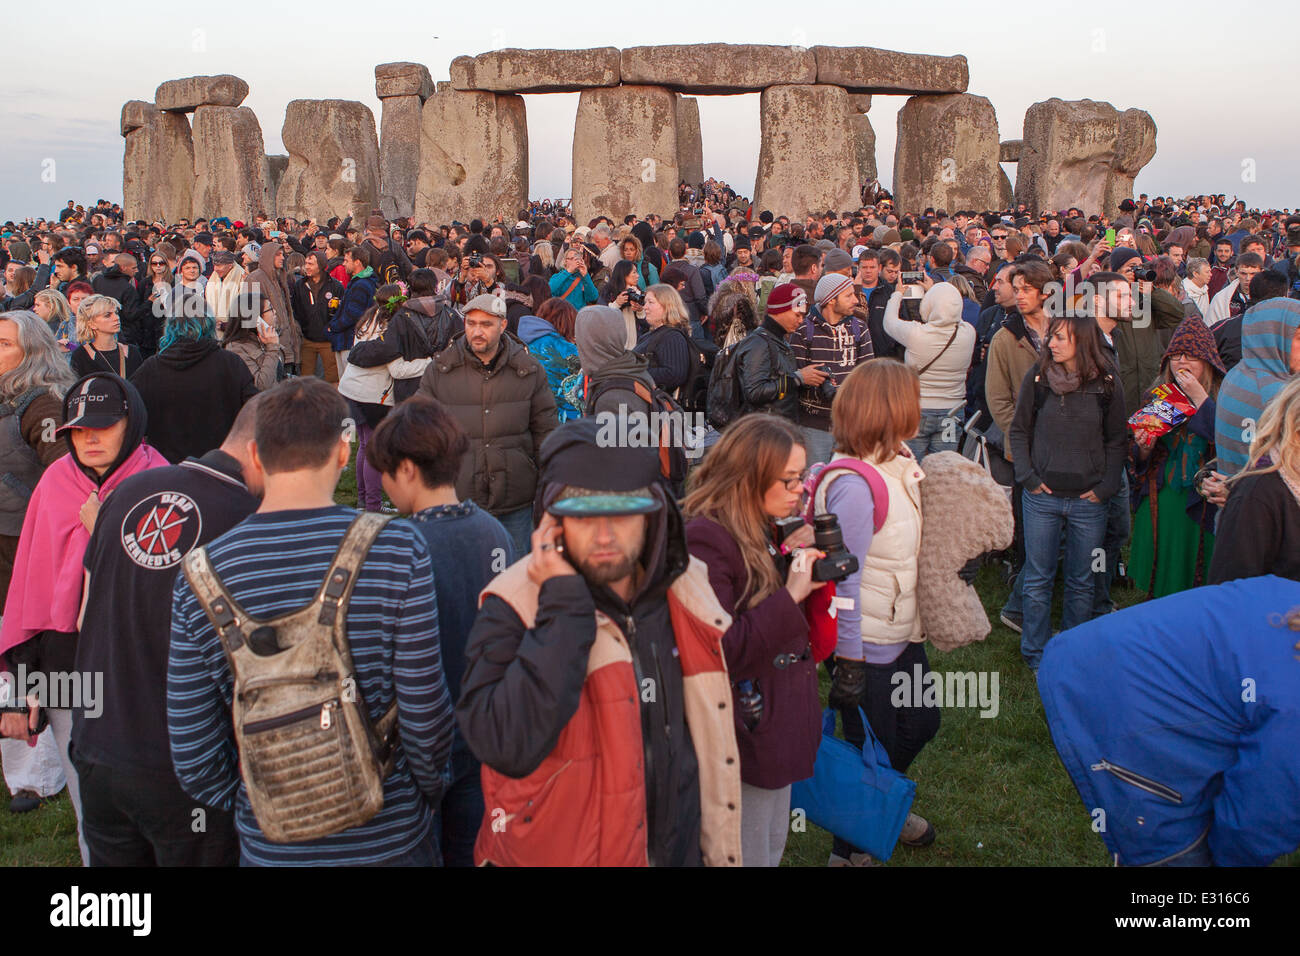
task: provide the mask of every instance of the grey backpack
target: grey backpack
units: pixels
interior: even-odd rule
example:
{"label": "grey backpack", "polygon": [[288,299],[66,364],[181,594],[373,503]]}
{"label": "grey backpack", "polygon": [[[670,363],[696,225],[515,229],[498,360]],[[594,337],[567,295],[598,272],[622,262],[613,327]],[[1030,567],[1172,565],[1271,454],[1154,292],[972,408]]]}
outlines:
{"label": "grey backpack", "polygon": [[312,602],[300,610],[265,621],[250,617],[227,590],[202,547],[192,550],[183,561],[186,578],[222,642],[233,676],[232,721],[240,758],[240,770],[253,812],[266,839],[280,844],[311,841],[365,823],[377,814],[383,805],[383,784],[395,760],[397,709],[395,700],[377,724],[372,725],[358,685],[346,633],[346,613],[356,576],[372,544],[389,518],[375,513],[362,513],[351,523]]}

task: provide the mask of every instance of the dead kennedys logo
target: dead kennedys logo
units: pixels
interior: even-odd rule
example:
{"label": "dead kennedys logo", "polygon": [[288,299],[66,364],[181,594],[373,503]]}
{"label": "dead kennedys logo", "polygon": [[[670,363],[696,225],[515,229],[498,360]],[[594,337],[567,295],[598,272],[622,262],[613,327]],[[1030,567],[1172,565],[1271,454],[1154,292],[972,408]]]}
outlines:
{"label": "dead kennedys logo", "polygon": [[184,494],[173,492],[160,492],[143,500],[133,507],[124,520],[121,533],[124,550],[140,566],[151,569],[164,569],[176,566],[195,545],[201,533],[201,514],[195,502]]}

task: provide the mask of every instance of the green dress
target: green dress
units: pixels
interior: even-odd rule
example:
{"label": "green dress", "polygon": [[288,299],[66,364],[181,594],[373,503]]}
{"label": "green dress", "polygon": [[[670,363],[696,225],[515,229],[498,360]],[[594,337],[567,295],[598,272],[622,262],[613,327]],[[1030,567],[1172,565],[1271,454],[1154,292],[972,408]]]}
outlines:
{"label": "green dress", "polygon": [[[1157,598],[1195,587],[1199,563],[1203,583],[1213,552],[1214,536],[1189,515],[1187,509],[1188,495],[1196,473],[1203,464],[1209,443],[1183,425],[1157,440],[1168,454],[1162,466],[1164,483],[1157,497],[1156,528],[1153,536],[1150,496],[1145,497],[1134,516],[1128,573],[1138,589],[1149,592]],[[1158,548],[1154,584],[1152,580],[1152,566],[1158,543]]]}

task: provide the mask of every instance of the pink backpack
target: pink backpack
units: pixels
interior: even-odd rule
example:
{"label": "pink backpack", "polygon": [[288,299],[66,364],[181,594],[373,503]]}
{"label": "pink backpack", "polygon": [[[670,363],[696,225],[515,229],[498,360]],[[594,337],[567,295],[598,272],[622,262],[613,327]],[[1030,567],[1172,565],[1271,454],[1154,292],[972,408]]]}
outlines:
{"label": "pink backpack", "polygon": [[815,515],[817,490],[827,477],[838,472],[848,471],[857,474],[866,481],[872,493],[874,506],[873,521],[873,534],[879,532],[886,520],[889,506],[889,494],[887,486],[876,468],[856,458],[842,457],[814,467],[805,483],[805,489],[807,496],[805,519],[811,524]]}

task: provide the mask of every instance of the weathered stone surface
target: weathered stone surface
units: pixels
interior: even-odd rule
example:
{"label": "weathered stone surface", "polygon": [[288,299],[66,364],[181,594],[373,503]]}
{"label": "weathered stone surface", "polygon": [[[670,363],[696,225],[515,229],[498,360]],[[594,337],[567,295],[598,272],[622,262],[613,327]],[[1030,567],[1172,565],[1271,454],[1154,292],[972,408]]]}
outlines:
{"label": "weathered stone surface", "polygon": [[621,56],[622,83],[662,86],[682,93],[704,94],[734,94],[761,91],[773,85],[812,84],[816,82],[816,62],[811,51],[800,47],[741,44],[710,43],[704,44],[633,47],[623,50]]}
{"label": "weathered stone surface", "polygon": [[893,186],[894,196],[899,208],[917,210],[931,206],[951,212],[957,209],[991,210],[1000,206],[1000,150],[995,110],[988,99],[971,94],[917,95],[909,98],[898,114]]}
{"label": "weathered stone surface", "polygon": [[465,91],[474,90],[513,93],[572,92],[592,88],[617,86],[620,81],[619,51],[612,47],[575,50],[525,49],[505,49],[488,52],[474,57],[462,56],[453,60],[450,72],[452,89]]}
{"label": "weathered stone surface", "polygon": [[256,115],[248,107],[202,106],[195,111],[193,119],[193,177],[194,215],[209,217],[223,215],[248,222],[256,212],[272,213],[267,184],[267,162],[262,134]]}
{"label": "weathered stone surface", "polygon": [[422,100],[418,95],[387,97],[382,102],[380,145],[380,207],[389,219],[413,215],[419,168]]}
{"label": "weathered stone surface", "polygon": [[696,186],[704,181],[701,126],[697,99],[677,95],[677,140],[679,179]]}
{"label": "weathered stone surface", "polygon": [[583,223],[603,213],[619,221],[628,213],[670,216],[677,211],[679,182],[676,96],[662,87],[630,85],[582,92],[575,122],[572,169],[572,201],[576,220]]}
{"label": "weathered stone surface", "polygon": [[441,222],[500,216],[512,219],[528,203],[528,137],[525,106],[522,96],[450,90],[436,93],[425,102],[422,110],[418,176],[415,197],[415,219]]}
{"label": "weathered stone surface", "polygon": [[213,76],[197,76],[167,81],[158,86],[155,95],[155,104],[162,111],[192,112],[201,106],[215,106],[238,107],[249,94],[249,87],[245,81],[233,75],[224,74]]}
{"label": "weathered stone surface", "polygon": [[876,147],[876,136],[868,115],[851,112],[849,120],[852,131],[860,183],[864,185],[877,178]]}
{"label": "weathered stone surface", "polygon": [[842,86],[852,93],[934,94],[964,92],[968,88],[969,76],[968,64],[965,55],[941,56],[906,53],[866,47],[844,47],[816,46],[811,48],[816,60],[816,83]]}
{"label": "weathered stone surface", "polygon": [[420,97],[421,101],[427,99],[435,90],[435,85],[427,67],[422,64],[407,62],[392,62],[377,65],[375,69],[376,89],[376,96],[381,99],[391,97],[412,95]]}
{"label": "weathered stone surface", "polygon": [[999,169],[999,211],[1011,209],[1014,204],[1014,188],[1009,178],[1004,170]]}
{"label": "weathered stone surface", "polygon": [[380,191],[378,145],[373,114],[365,104],[355,101],[330,99],[326,100],[293,100],[287,106],[281,139],[289,153],[289,164],[279,185],[276,208],[279,215],[305,219],[310,217],[323,221],[332,216],[365,218],[378,204]]}
{"label": "weathered stone surface", "polygon": [[267,155],[267,180],[268,194],[271,208],[276,208],[278,188],[289,163],[289,156],[282,154]]}
{"label": "weathered stone surface", "polygon": [[145,101],[134,100],[125,102],[122,108],[120,123],[120,130],[123,137],[134,130],[144,127],[149,121],[151,115],[157,111],[155,105]]}
{"label": "weathered stone surface", "polygon": [[866,113],[870,111],[872,103],[872,98],[871,94],[867,94],[851,93],[849,97],[850,106],[853,112],[860,113]]}
{"label": "weathered stone surface", "polygon": [[1023,144],[1017,173],[1016,200],[1027,204],[1032,212],[1055,211],[1078,205],[1087,214],[1116,213],[1121,199],[1131,196],[1134,177],[1155,154],[1156,126],[1149,115],[1137,109],[1121,113],[1109,103],[1089,100],[1065,101],[1055,98],[1031,105],[1025,114]]}
{"label": "weathered stone surface", "polygon": [[840,211],[857,208],[862,200],[855,131],[850,122],[850,105],[843,87],[824,85],[776,85],[764,90],[760,100],[760,124],[762,136],[755,189],[755,207],[800,220],[811,212]]}
{"label": "weathered stone surface", "polygon": [[[194,173],[194,145],[188,118],[183,114],[158,111],[152,104],[135,101],[129,104],[132,121],[141,124],[126,132],[123,171],[123,208],[127,219],[161,220],[169,224],[191,216],[193,205]],[[127,125],[127,110],[124,106],[123,127]]]}
{"label": "weathered stone surface", "polygon": [[435,85],[435,91],[440,93],[452,90],[452,86],[450,81],[437,81]]}
{"label": "weathered stone surface", "polygon": [[1013,140],[1003,141],[1000,145],[1000,151],[999,162],[1018,163],[1023,147],[1023,140],[1017,139]]}

